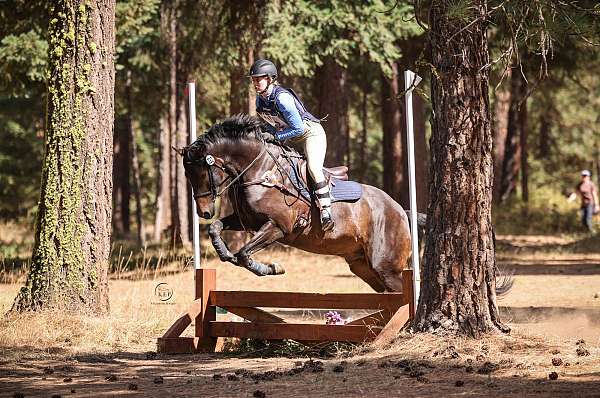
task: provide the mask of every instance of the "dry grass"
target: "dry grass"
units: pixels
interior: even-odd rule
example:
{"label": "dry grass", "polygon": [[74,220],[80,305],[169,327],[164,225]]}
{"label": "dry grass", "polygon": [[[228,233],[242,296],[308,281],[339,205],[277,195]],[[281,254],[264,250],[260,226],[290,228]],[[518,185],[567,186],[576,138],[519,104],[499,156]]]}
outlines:
{"label": "dry grass", "polygon": [[[281,357],[267,359],[214,356],[161,356],[146,360],[145,353],[155,351],[156,340],[193,298],[193,274],[185,252],[167,256],[155,247],[151,253],[121,251],[120,264],[111,275],[110,286],[111,315],[100,318],[53,312],[13,315],[0,319],[0,368],[0,396],[18,391],[31,395],[67,394],[74,388],[80,396],[129,394],[128,385],[135,383],[141,396],[252,396],[255,390],[262,390],[269,396],[401,396],[456,395],[491,396],[564,395],[591,396],[600,389],[600,328],[598,323],[600,283],[598,272],[576,272],[584,265],[593,270],[597,260],[594,253],[584,260],[578,253],[572,263],[563,258],[562,273],[517,272],[512,292],[500,302],[513,329],[511,336],[487,336],[479,340],[423,334],[401,334],[391,346],[377,351],[365,346],[334,360],[325,361],[322,373],[303,372],[288,377],[285,372],[296,367],[296,359]],[[286,275],[259,278],[243,269],[220,263],[205,249],[204,267],[217,269],[217,288],[224,290],[304,291],[325,292],[370,292],[370,287],[351,274],[343,260],[333,257],[312,255],[294,250],[276,249],[255,256],[263,262],[274,261],[286,266]],[[513,252],[503,252],[506,263],[521,270],[529,266],[541,270],[553,268],[556,257],[552,254],[541,255],[530,251],[522,258]],[[22,282],[22,277],[18,282],[0,284],[0,312],[8,311]],[[167,283],[175,293],[167,303],[161,302],[154,294],[157,283]],[[232,374],[240,368],[265,378],[256,386],[254,379],[241,377],[235,382]],[[578,356],[576,342],[583,337],[587,341],[588,356]],[[560,383],[548,381],[549,372],[557,372]],[[105,380],[109,374],[119,375],[116,383]],[[164,377],[164,384],[154,384],[153,378]],[[564,364],[556,366],[551,363],[558,356]],[[542,308],[542,316],[529,307]],[[213,379],[214,374],[222,375],[223,379]],[[131,264],[142,265],[131,271]],[[73,382],[63,382],[68,376]]]}
{"label": "dry grass", "polygon": [[[35,352],[42,357],[46,354],[108,353],[122,351],[141,352],[154,350],[156,339],[188,305],[193,299],[193,271],[188,267],[182,271],[184,264],[180,262],[172,262],[155,269],[144,268],[134,271],[113,273],[109,284],[111,309],[109,316],[99,318],[51,312],[45,312],[36,314],[10,315],[0,321],[0,349],[6,355],[11,354],[16,359],[22,355],[30,355]],[[276,261],[287,266],[287,273],[281,276],[259,278],[245,270],[211,259],[205,261],[204,266],[217,269],[217,288],[224,290],[260,290],[332,292],[369,292],[371,288],[350,273],[346,264],[339,258],[323,256],[310,256],[296,251],[274,250],[256,257],[264,261]],[[21,283],[0,285],[0,311],[5,314],[10,308]],[[158,283],[167,283],[174,293],[169,302],[161,302],[155,295],[155,288]]]}

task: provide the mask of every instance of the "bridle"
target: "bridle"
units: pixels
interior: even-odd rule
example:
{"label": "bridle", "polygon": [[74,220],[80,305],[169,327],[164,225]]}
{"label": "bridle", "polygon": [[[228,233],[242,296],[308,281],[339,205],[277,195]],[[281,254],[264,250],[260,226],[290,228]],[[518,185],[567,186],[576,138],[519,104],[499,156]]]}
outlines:
{"label": "bridle", "polygon": [[[219,165],[213,156],[209,154],[204,157],[200,163],[201,166],[206,165],[208,174],[209,184],[209,190],[201,193],[194,193],[193,198],[196,199],[205,197],[211,195],[213,203],[245,174],[258,160],[266,152],[266,146],[261,151],[236,177],[232,179],[226,169],[226,165]],[[221,170],[223,174],[227,175],[227,178],[224,178],[217,186],[215,183],[213,168],[217,168]],[[224,188],[220,189],[230,178],[231,180]],[[186,162],[189,164],[197,164],[197,161]]]}

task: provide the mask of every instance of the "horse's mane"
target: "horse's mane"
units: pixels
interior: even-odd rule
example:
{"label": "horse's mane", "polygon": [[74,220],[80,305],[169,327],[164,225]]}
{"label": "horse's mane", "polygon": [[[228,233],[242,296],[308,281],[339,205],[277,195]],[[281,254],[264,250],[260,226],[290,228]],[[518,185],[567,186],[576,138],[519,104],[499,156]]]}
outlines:
{"label": "horse's mane", "polygon": [[[266,144],[260,133],[266,129],[266,124],[260,118],[245,114],[238,114],[227,118],[221,122],[213,125],[206,133],[201,135],[194,143],[184,148],[184,156],[191,160],[197,154],[202,157],[207,147],[227,141],[254,140],[266,146]],[[288,150],[294,150],[289,147]],[[279,143],[275,145],[283,145]]]}
{"label": "horse's mane", "polygon": [[214,125],[204,134],[198,138],[197,142],[200,144],[210,145],[215,144],[224,140],[235,140],[250,139],[261,140],[260,133],[264,128],[264,122],[257,117],[244,114],[238,114],[227,118],[221,122]]}

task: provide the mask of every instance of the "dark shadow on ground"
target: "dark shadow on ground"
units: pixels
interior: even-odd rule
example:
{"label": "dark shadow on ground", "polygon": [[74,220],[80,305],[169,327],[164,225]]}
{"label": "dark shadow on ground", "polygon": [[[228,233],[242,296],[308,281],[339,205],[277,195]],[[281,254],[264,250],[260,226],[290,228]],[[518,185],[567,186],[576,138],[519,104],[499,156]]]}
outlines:
{"label": "dark shadow on ground", "polygon": [[[588,380],[600,377],[600,372],[590,372],[578,375],[581,380],[563,380],[572,368],[542,366],[535,376],[530,375],[528,364],[520,362],[518,357],[513,360],[497,360],[487,355],[486,351],[465,353],[454,351],[454,347],[448,347],[448,352],[436,352],[429,358],[408,354],[404,356],[392,355],[358,359],[350,358],[322,361],[312,361],[305,357],[266,362],[260,359],[243,362],[227,362],[227,357],[221,354],[175,355],[157,355],[141,358],[138,353],[116,353],[106,355],[114,361],[99,362],[93,357],[84,355],[61,361],[45,361],[26,371],[23,363],[13,364],[12,368],[0,375],[0,395],[13,396],[16,392],[27,396],[78,395],[85,396],[122,395],[130,394],[159,397],[210,396],[312,396],[316,397],[351,396],[401,396],[405,397],[428,396],[480,396],[493,397],[558,396],[597,397],[600,390],[600,380]],[[549,380],[548,375],[555,371],[559,380]]]}
{"label": "dark shadow on ground", "polygon": [[568,243],[559,243],[527,242],[521,242],[516,245],[512,239],[506,239],[498,238],[496,241],[496,248],[497,252],[515,253],[546,252],[582,253],[600,253],[600,233],[583,235],[575,241]]}
{"label": "dark shadow on ground", "polygon": [[514,307],[500,306],[500,310],[502,317],[511,323],[530,323],[541,322],[557,318],[569,318],[573,319],[577,318],[585,319],[593,325],[600,327],[600,309],[592,308],[549,307]]}
{"label": "dark shadow on ground", "polygon": [[591,275],[600,274],[600,262],[587,259],[537,260],[536,259],[528,260],[520,260],[516,258],[499,258],[498,265],[502,268],[503,272],[514,275]]}

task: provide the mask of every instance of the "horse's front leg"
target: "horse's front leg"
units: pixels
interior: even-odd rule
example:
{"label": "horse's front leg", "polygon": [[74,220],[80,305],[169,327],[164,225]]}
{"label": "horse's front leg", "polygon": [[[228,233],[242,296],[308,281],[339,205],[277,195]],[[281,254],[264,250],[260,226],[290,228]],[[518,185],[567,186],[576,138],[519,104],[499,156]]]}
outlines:
{"label": "horse's front leg", "polygon": [[235,256],[237,257],[238,265],[246,268],[258,276],[273,275],[277,275],[285,273],[285,269],[276,263],[264,264],[251,259],[250,255],[259,251],[276,241],[284,237],[284,232],[272,221],[267,221],[257,232],[247,244],[242,247]]}
{"label": "horse's front leg", "polygon": [[221,219],[216,220],[210,225],[208,230],[213,246],[221,261],[225,262],[229,262],[235,265],[239,265],[238,261],[234,255],[229,249],[226,243],[221,236],[221,232],[224,230],[229,230],[240,231],[243,229],[237,215],[232,214]]}

